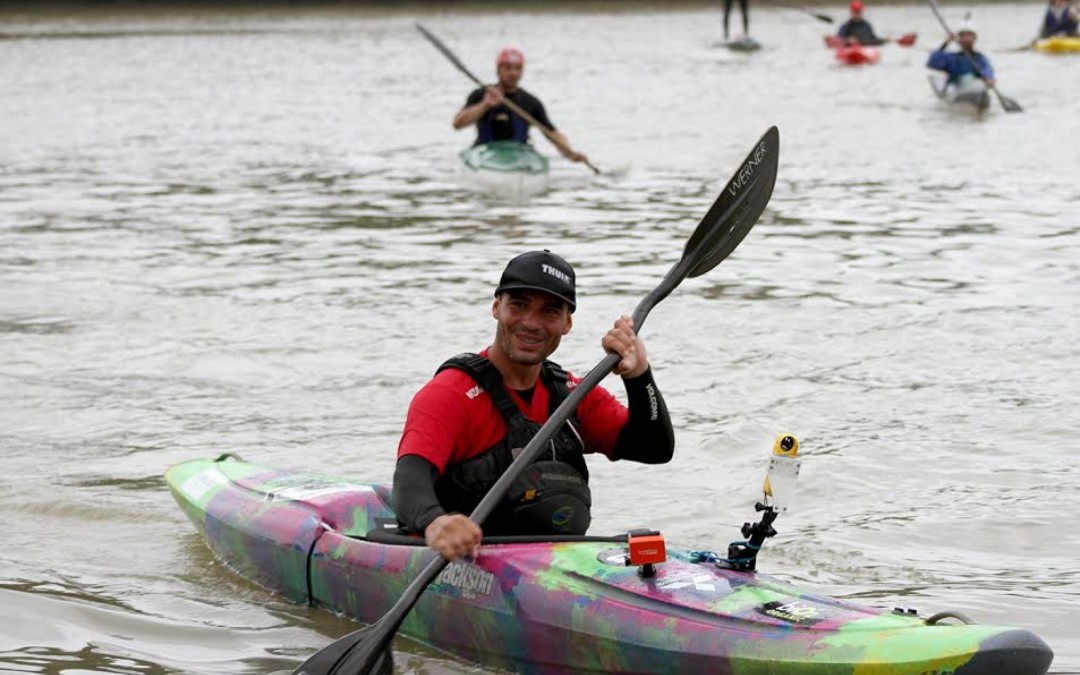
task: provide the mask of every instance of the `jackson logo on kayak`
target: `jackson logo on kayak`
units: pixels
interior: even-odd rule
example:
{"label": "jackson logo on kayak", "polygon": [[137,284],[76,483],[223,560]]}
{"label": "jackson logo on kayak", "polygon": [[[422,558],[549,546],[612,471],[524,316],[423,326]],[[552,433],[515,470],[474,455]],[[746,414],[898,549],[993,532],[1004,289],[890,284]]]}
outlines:
{"label": "jackson logo on kayak", "polygon": [[479,595],[490,595],[495,579],[495,575],[472,564],[460,562],[455,562],[448,565],[438,576],[431,585],[431,589],[442,590],[453,589],[460,593],[461,598],[474,599]]}
{"label": "jackson logo on kayak", "polygon": [[758,608],[759,613],[793,624],[803,626],[811,626],[828,618],[828,611],[820,607],[810,605],[803,601],[795,599],[769,602]]}
{"label": "jackson logo on kayak", "polygon": [[745,184],[753,178],[755,172],[755,168],[764,160],[766,153],[765,143],[761,142],[753,152],[753,154],[740,169],[736,177],[732,180],[729,190],[730,194],[734,196]]}

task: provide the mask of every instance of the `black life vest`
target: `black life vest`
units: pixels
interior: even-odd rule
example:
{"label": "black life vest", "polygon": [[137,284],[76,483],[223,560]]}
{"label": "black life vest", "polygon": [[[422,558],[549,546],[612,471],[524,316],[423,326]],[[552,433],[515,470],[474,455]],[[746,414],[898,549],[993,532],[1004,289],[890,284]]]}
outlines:
{"label": "black life vest", "polygon": [[[575,411],[555,434],[544,451],[515,483],[504,501],[482,525],[487,534],[584,534],[591,519],[589,512],[591,501],[588,485],[588,470],[583,454],[584,446],[577,429],[580,425]],[[512,462],[518,451],[524,448],[542,426],[527,418],[513,401],[497,368],[485,357],[467,352],[447,360],[438,369],[454,368],[467,372],[490,396],[508,427],[506,436],[476,456],[447,467],[436,486],[436,493],[443,508],[450,512],[471,513]],[[549,415],[569,396],[568,373],[554,362],[546,361],[542,364],[540,377],[549,392]]]}

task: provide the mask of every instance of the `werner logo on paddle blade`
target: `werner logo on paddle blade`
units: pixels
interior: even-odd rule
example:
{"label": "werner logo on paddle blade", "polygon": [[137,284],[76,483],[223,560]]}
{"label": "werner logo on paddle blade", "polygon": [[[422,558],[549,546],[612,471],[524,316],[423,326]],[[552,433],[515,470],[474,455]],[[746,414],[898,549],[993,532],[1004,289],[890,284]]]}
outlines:
{"label": "werner logo on paddle blade", "polygon": [[765,159],[767,155],[766,143],[762,140],[737,173],[729,187],[729,191],[732,196],[736,195],[747,183],[753,179],[757,168]]}

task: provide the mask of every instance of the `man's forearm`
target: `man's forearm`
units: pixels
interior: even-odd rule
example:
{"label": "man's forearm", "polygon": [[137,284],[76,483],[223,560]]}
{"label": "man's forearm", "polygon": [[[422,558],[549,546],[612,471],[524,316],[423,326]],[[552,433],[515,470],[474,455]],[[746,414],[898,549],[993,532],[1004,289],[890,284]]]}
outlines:
{"label": "man's forearm", "polygon": [[628,398],[629,420],[620,433],[616,445],[614,455],[615,459],[624,459],[651,464],[661,464],[671,460],[674,449],[674,434],[669,414],[663,398],[653,379],[651,368],[638,377],[624,380]]}
{"label": "man's forearm", "polygon": [[406,529],[422,533],[435,518],[446,513],[440,504],[435,492],[435,485],[439,477],[438,469],[429,461],[417,455],[406,455],[399,458],[395,469],[393,481],[393,505],[399,524]]}

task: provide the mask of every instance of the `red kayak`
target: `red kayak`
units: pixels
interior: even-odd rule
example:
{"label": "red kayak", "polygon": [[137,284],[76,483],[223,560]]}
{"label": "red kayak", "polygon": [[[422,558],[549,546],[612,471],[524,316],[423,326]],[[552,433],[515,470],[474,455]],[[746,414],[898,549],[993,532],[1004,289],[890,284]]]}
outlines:
{"label": "red kayak", "polygon": [[847,45],[842,38],[834,35],[829,35],[824,37],[826,45],[834,50],[837,61],[844,65],[859,65],[872,64],[879,61],[881,55],[880,48],[855,44]]}
{"label": "red kayak", "polygon": [[[825,35],[824,39],[826,46],[834,50],[837,61],[845,65],[860,65],[877,63],[882,55],[880,49],[875,46],[867,46],[856,44],[846,45],[844,39],[836,35]],[[903,47],[910,47],[916,42],[916,33],[907,33],[896,39],[895,43]]]}
{"label": "red kayak", "polygon": [[845,65],[858,65],[873,64],[879,61],[881,55],[879,49],[875,47],[866,47],[859,45],[849,45],[835,49],[836,58],[839,62]]}

